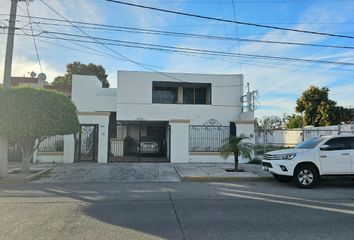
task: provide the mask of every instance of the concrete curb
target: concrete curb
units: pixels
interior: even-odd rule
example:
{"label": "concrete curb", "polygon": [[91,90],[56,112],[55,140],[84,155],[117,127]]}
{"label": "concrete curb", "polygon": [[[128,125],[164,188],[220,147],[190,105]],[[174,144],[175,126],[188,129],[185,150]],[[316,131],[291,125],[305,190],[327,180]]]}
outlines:
{"label": "concrete curb", "polygon": [[206,176],[183,176],[185,177],[181,177],[182,181],[189,182],[217,182],[236,181],[272,181],[273,179],[273,177],[224,177]]}
{"label": "concrete curb", "polygon": [[1,178],[0,180],[0,184],[17,184],[26,183],[29,182],[25,179],[24,178],[18,179]]}
{"label": "concrete curb", "polygon": [[[11,178],[11,177],[0,179],[0,184],[13,184],[26,183],[33,180],[40,178],[43,175],[51,171],[54,168],[47,168],[45,169],[36,169],[40,171],[24,178]],[[9,169],[8,174],[12,174],[15,172],[20,170],[22,168],[14,168],[10,170]]]}
{"label": "concrete curb", "polygon": [[44,169],[40,171],[25,178],[27,182],[28,181],[32,181],[35,180],[39,178],[43,175],[51,171],[52,170],[54,169],[52,168],[46,168],[48,169]]}
{"label": "concrete curb", "polygon": [[8,169],[8,174],[11,174],[15,172],[20,170],[22,168],[13,168],[9,170]]}

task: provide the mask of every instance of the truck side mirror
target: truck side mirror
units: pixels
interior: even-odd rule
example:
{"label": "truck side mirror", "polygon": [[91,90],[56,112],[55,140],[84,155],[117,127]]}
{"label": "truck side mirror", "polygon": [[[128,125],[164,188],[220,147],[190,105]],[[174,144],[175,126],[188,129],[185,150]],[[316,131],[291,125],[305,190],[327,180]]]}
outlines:
{"label": "truck side mirror", "polygon": [[328,145],[324,145],[320,147],[320,150],[325,151],[326,151],[330,150],[330,146]]}

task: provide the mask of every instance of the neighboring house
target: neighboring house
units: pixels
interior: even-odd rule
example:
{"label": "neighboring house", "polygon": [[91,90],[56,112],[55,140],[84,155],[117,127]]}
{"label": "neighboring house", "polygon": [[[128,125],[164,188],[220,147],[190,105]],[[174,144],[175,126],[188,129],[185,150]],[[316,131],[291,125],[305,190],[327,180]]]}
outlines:
{"label": "neighboring house", "polygon": [[44,87],[45,89],[57,91],[62,93],[70,98],[71,98],[71,85],[64,85],[60,86],[56,85],[57,86],[51,85],[45,85]]}
{"label": "neighboring house", "polygon": [[46,82],[43,82],[39,81],[39,79],[35,77],[34,78],[30,77],[11,77],[11,85],[12,87],[21,86],[29,86],[35,88],[43,88],[45,83]]}
{"label": "neighboring house", "polygon": [[11,77],[11,85],[12,87],[23,86],[27,86],[35,88],[43,88],[60,92],[69,97],[71,97],[71,85],[54,86],[49,84],[46,82],[39,81],[39,79],[35,77],[34,78],[30,77]]}
{"label": "neighboring house", "polygon": [[[100,163],[132,161],[149,162],[216,162],[225,161],[221,158],[219,149],[229,136],[242,133],[254,136],[254,111],[243,112],[244,104],[240,99],[245,99],[243,75],[224,75],[202,74],[138,72],[132,71],[118,71],[117,88],[102,88],[101,83],[96,77],[92,76],[73,75],[72,84],[72,99],[78,110],[78,115],[81,125],[81,131],[75,138],[71,136],[64,136],[64,151],[61,161],[65,162],[84,161],[96,161]],[[231,156],[226,161],[234,161]]]}

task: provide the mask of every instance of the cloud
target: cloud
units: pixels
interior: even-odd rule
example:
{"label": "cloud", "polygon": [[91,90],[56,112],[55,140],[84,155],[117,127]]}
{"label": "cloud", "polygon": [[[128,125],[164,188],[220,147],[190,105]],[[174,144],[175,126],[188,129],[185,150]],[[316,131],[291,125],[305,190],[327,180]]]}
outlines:
{"label": "cloud", "polygon": [[[135,61],[151,64],[154,69],[161,71],[226,74],[244,74],[246,82],[250,82],[252,88],[260,91],[260,107],[256,112],[256,116],[290,114],[294,110],[296,98],[310,85],[325,86],[330,86],[330,96],[343,106],[353,104],[354,100],[350,91],[354,86],[350,83],[341,83],[343,79],[349,79],[351,72],[337,66],[313,64],[304,64],[288,61],[275,61],[255,59],[242,59],[242,67],[240,68],[238,58],[207,56],[192,56],[121,47],[112,47],[113,49]],[[181,30],[202,34],[222,34],[222,25],[214,22],[209,25],[202,25],[198,19],[182,17],[145,10],[106,3],[99,1],[82,1],[63,0],[47,2],[68,19],[81,21],[164,30],[171,30],[170,26],[176,23],[180,24],[193,23],[195,27]],[[100,56],[89,54],[90,50],[58,40],[49,40],[51,44],[38,41],[39,51],[42,61],[43,68],[49,79],[64,73],[66,64],[73,61],[92,62],[102,65],[106,68],[112,88],[116,86],[116,70],[146,70],[128,61],[122,61],[117,58]],[[306,29],[315,31],[332,32],[349,31],[351,26],[346,25],[314,25],[313,22],[345,22],[354,21],[353,15],[354,5],[345,4],[339,5],[311,4],[298,18],[299,23],[289,27],[300,29]],[[250,54],[317,59],[348,62],[352,61],[353,51],[341,51],[328,49],[308,48],[296,46],[240,42],[241,53]],[[87,30],[91,35],[148,43],[226,51],[238,53],[237,44],[218,41],[165,37],[150,35],[141,35],[113,32],[103,32]],[[33,45],[32,38],[16,36],[13,66],[13,76],[21,76],[31,71],[40,72]],[[269,30],[265,35],[247,36],[254,39],[311,43],[347,43],[343,40],[330,38],[325,36],[313,35]],[[48,9],[39,0],[31,3],[30,7],[32,15],[54,18],[60,18]],[[45,26],[48,30],[80,33],[74,29]],[[0,34],[0,56],[4,56],[6,36]],[[189,6],[185,1],[181,1],[177,4],[173,4],[173,10],[183,10]],[[0,1],[0,8],[7,12],[10,8],[10,1]],[[156,1],[148,4],[157,7],[167,8],[165,3]],[[85,44],[113,55],[115,54],[99,46]],[[58,44],[81,49],[81,52],[62,48]],[[3,57],[0,61],[0,77],[2,82],[3,64]],[[19,9],[19,14],[26,15],[23,11]],[[42,31],[36,25],[35,31]],[[26,5],[19,3],[24,10]]]}
{"label": "cloud", "polygon": [[351,107],[352,109],[354,106],[354,93],[353,95],[354,84],[345,84],[345,85],[333,87],[330,90],[329,97],[337,102],[337,105],[342,106],[347,108]]}
{"label": "cloud", "polygon": [[[259,90],[260,94],[260,106],[256,113],[257,116],[261,117],[265,115],[277,115],[282,116],[284,112],[293,114],[296,101],[296,96],[298,96],[311,85],[333,87],[340,79],[347,78],[350,72],[346,72],[334,65],[322,65],[309,63],[305,64],[289,61],[277,61],[243,58],[241,70],[239,67],[237,58],[229,58],[207,59],[193,57],[189,57],[177,54],[172,54],[169,58],[164,70],[177,66],[183,68],[187,71],[196,72],[221,73],[240,73],[244,74],[245,80],[251,83],[252,88]],[[293,57],[298,58],[350,62],[354,52],[350,51],[334,51],[330,49],[318,49],[287,45],[251,43],[247,43],[241,42],[241,53],[246,54]],[[321,22],[343,22],[348,20],[347,16],[351,16],[350,11],[354,7],[350,7],[344,11],[338,11],[337,7],[314,4],[301,14],[298,21],[302,23],[291,27],[298,29],[306,29],[314,31],[330,32],[334,31],[333,26],[313,25],[306,23]],[[301,34],[293,32],[280,32],[276,30],[271,30],[262,37],[257,36],[251,37],[256,39],[282,41],[310,43],[321,43],[331,40],[328,36]],[[224,44],[193,40],[180,43],[181,46],[187,46],[191,47],[196,46],[200,48],[224,51]],[[342,90],[339,88],[333,90],[333,95],[341,92],[345,97],[351,93],[344,88]],[[236,45],[230,52],[238,53]],[[336,30],[338,31],[343,30],[340,25]],[[349,97],[345,102],[351,101],[352,97]]]}
{"label": "cloud", "polygon": [[[12,70],[12,76],[28,76],[31,71],[38,73],[41,71],[37,60],[32,39],[33,38],[15,35],[15,39]],[[85,19],[85,21],[97,22],[98,23],[104,21],[104,15],[99,5],[91,1],[80,1],[65,0],[61,1],[52,1],[48,2],[51,6],[67,18],[71,20],[80,20]],[[76,60],[76,56],[71,58],[67,56],[63,57],[63,54],[68,55],[74,53],[70,51],[63,52],[62,48],[54,47],[48,44],[44,44],[38,40],[37,44],[43,68],[43,72],[45,72],[49,81],[50,81],[55,77],[64,73],[65,69],[65,64],[61,60],[65,59]],[[54,13],[39,1],[35,1],[29,4],[30,12],[32,16],[37,16],[61,19],[59,16]],[[3,79],[3,69],[5,56],[6,40],[6,34],[1,34],[0,37],[0,83]],[[0,1],[0,9],[2,9],[4,14],[9,14],[10,6],[10,1]],[[25,2],[19,2],[18,5],[17,15],[27,15]],[[17,23],[17,26],[23,26],[28,20],[28,18],[17,17],[21,22]],[[78,59],[90,59],[86,54],[78,57]],[[38,32],[39,28],[34,24],[35,32]],[[8,22],[1,22],[7,26]]]}

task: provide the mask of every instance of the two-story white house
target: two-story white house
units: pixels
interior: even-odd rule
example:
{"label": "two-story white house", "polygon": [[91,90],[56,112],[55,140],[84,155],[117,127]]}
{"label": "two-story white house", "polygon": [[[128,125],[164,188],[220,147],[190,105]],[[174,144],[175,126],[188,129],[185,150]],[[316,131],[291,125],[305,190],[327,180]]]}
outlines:
{"label": "two-story white house", "polygon": [[231,134],[245,134],[254,136],[254,111],[247,111],[242,100],[249,99],[243,91],[244,87],[243,75],[234,74],[226,75],[178,73],[163,73],[128,71],[118,71],[117,88],[102,88],[101,83],[95,76],[74,75],[72,81],[72,100],[76,105],[81,126],[81,131],[76,137],[64,136],[64,145],[63,162],[86,161],[95,161],[102,163],[117,161],[164,162],[219,162],[232,161],[233,157],[222,159],[219,152],[220,147]]}

